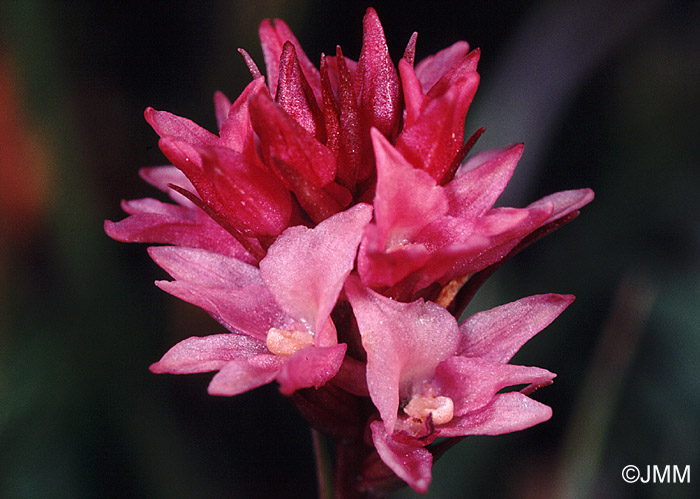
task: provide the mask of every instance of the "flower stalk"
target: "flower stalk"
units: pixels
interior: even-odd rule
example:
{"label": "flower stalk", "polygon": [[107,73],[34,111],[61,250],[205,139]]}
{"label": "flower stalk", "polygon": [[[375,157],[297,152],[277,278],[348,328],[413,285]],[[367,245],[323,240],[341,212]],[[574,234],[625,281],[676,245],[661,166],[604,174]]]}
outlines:
{"label": "flower stalk", "polygon": [[327,439],[324,434],[314,428],[311,428],[312,438],[317,475],[318,495],[319,499],[333,499],[334,495],[333,484],[333,469]]}

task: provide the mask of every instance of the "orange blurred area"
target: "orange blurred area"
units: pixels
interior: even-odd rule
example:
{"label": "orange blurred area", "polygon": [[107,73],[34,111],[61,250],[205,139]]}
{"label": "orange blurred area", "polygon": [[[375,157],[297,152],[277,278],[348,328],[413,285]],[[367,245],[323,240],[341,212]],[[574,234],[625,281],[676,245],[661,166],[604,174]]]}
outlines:
{"label": "orange blurred area", "polygon": [[21,244],[29,240],[38,228],[49,203],[49,164],[46,144],[42,141],[35,125],[31,123],[23,109],[23,97],[20,91],[19,79],[13,63],[6,54],[0,52],[0,240],[5,244]]}

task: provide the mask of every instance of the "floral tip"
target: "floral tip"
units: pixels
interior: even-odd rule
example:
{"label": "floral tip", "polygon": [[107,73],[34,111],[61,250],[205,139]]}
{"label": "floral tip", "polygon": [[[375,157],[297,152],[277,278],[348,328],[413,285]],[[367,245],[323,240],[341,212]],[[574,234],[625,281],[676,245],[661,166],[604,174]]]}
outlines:
{"label": "floral tip", "polygon": [[242,48],[238,48],[238,52],[242,55],[249,70],[253,78],[256,79],[262,75],[257,65],[247,51]]}

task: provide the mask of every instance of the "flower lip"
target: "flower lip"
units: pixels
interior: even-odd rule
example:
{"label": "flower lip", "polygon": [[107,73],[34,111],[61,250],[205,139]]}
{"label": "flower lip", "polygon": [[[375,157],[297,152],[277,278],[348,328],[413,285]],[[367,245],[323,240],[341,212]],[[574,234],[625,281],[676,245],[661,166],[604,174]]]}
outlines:
{"label": "flower lip", "polygon": [[306,330],[290,330],[275,328],[270,328],[266,337],[266,345],[269,351],[274,354],[279,356],[288,357],[305,347],[314,345],[314,339],[313,334]]}
{"label": "flower lip", "polygon": [[403,412],[412,418],[425,422],[430,415],[433,424],[438,425],[449,423],[454,418],[454,404],[451,398],[444,396],[420,395],[412,398],[407,405],[403,408]]}

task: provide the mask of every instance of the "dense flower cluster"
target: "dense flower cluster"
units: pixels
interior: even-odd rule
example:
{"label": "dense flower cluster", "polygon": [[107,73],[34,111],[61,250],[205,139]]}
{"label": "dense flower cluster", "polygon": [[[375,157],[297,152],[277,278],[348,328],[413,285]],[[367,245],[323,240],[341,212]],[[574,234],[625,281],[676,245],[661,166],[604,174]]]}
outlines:
{"label": "dense flower cluster", "polygon": [[[160,137],[159,146],[173,166],[142,169],[143,179],[170,195],[175,204],[148,198],[123,202],[128,218],[104,224],[108,234],[119,241],[165,243],[149,249],[150,256],[174,278],[156,283],[162,289],[211,313],[229,332],[185,339],[150,367],[153,372],[178,374],[217,371],[208,388],[212,395],[235,395],[276,380],[312,425],[338,440],[338,466],[349,466],[340,447],[353,442],[361,461],[347,486],[355,490],[384,490],[399,478],[421,493],[430,483],[435,438],[513,432],[549,419],[552,410],[527,396],[538,387],[549,384],[555,375],[543,369],[508,364],[521,345],[555,319],[574,297],[554,294],[533,296],[477,314],[458,324],[457,317],[480,282],[499,264],[530,241],[570,220],[593,196],[589,189],[558,192],[522,208],[493,207],[522,154],[522,144],[465,157],[483,129],[465,141],[464,120],[477,88],[479,52],[461,41],[414,65],[415,33],[395,68],[376,12],[369,8],[364,19],[363,47],[358,62],[345,57],[339,47],[333,56],[322,55],[318,70],[306,55],[288,26],[280,20],[262,22],[260,29],[267,79],[246,52],[241,51],[254,79],[232,104],[221,92],[215,95],[218,136],[186,119],[149,108],[144,115]],[[527,385],[521,391],[503,391],[504,387]]]}

